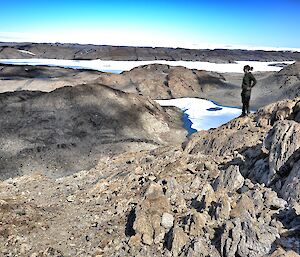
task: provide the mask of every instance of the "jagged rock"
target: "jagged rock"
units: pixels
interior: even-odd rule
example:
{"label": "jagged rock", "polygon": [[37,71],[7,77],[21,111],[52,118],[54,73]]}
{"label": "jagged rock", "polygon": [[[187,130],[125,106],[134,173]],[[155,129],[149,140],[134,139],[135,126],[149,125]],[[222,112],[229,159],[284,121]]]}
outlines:
{"label": "jagged rock", "polygon": [[264,158],[256,160],[253,167],[251,170],[247,170],[243,172],[246,173],[245,175],[250,177],[260,182],[266,182],[268,178],[269,170],[269,168],[268,157],[264,157]]}
{"label": "jagged rock", "polygon": [[258,114],[255,118],[255,119],[257,123],[260,127],[266,127],[270,125],[273,125],[276,121],[283,120],[295,116],[295,112],[297,112],[297,108],[295,108],[295,107],[299,101],[299,96],[298,98],[286,100],[281,101],[272,103],[258,110],[257,113]]}
{"label": "jagged rock", "polygon": [[184,250],[180,256],[193,257],[206,257],[208,256],[219,257],[221,256],[217,249],[213,246],[209,240],[205,240],[204,238],[197,238],[195,241],[191,242],[191,244]]}
{"label": "jagged rock", "polygon": [[215,205],[212,205],[211,212],[211,216],[213,216],[218,222],[226,220],[229,218],[231,210],[231,205],[230,198],[226,195],[222,196],[221,196],[218,201]]}
{"label": "jagged rock", "polygon": [[[232,159],[234,154],[236,151],[240,153],[244,149],[248,149],[256,146],[261,143],[264,138],[267,131],[267,128],[260,129],[257,125],[252,116],[250,116],[243,118],[238,118],[220,127],[213,130],[205,131],[201,131],[201,133],[197,133],[192,135],[188,143],[185,148],[186,153],[195,154],[199,153],[209,155],[223,156],[227,156]],[[244,161],[240,160],[239,163]]]}
{"label": "jagged rock", "polygon": [[292,201],[290,202],[296,201],[299,205],[300,203],[300,160],[300,156],[298,156],[298,160],[297,162],[293,164],[292,169],[289,174],[280,192],[283,197],[288,201]]}
{"label": "jagged rock", "polygon": [[137,234],[141,234],[143,243],[148,245],[152,245],[153,243],[157,243],[161,242],[165,235],[165,231],[163,227],[161,227],[161,223],[162,217],[164,212],[170,212],[171,207],[168,199],[164,196],[162,188],[159,184],[155,183],[151,183],[145,194],[145,198],[140,205],[136,210],[136,218],[133,225],[133,228]]}
{"label": "jagged rock", "polygon": [[271,208],[276,208],[280,209],[284,208],[287,204],[287,203],[284,199],[278,198],[277,193],[273,191],[269,191],[269,190],[265,192],[264,196],[266,200],[266,205],[270,207]]}
{"label": "jagged rock", "polygon": [[255,216],[256,211],[255,210],[255,206],[252,199],[248,196],[245,194],[243,194],[237,201],[235,205],[234,205],[230,214],[233,217],[239,218],[243,220],[254,218]]}
{"label": "jagged rock", "polygon": [[240,220],[237,217],[237,219],[227,222],[221,240],[221,252],[222,256],[235,257],[238,250],[238,246],[240,242],[241,238],[241,231],[242,229]]}
{"label": "jagged rock", "polygon": [[292,156],[300,146],[300,124],[294,121],[278,121],[270,131],[267,136],[264,142],[264,147],[269,153],[269,171],[267,179],[263,182],[270,185],[275,174],[279,172],[283,166]]}
{"label": "jagged rock", "polygon": [[193,212],[192,216],[191,214],[191,219],[189,223],[187,224],[190,235],[194,236],[199,237],[202,235],[203,231],[202,229],[205,227],[207,222],[210,218],[208,214],[206,213]]}
{"label": "jagged rock", "polygon": [[272,245],[278,236],[278,233],[276,229],[265,224],[261,224],[250,220],[242,221],[238,218],[235,219],[226,223],[223,235],[222,234],[221,244],[222,254],[223,256],[234,257],[238,254],[240,256],[262,256],[270,252]]}
{"label": "jagged rock", "polygon": [[245,186],[250,189],[253,189],[255,185],[253,183],[250,179],[246,178],[244,181]]}
{"label": "jagged rock", "polygon": [[216,179],[214,183],[214,187],[215,191],[216,191],[222,188],[226,188],[229,192],[234,192],[241,188],[243,186],[244,182],[244,177],[240,174],[239,167],[240,166],[234,166],[232,165],[227,168],[227,169],[222,172],[221,172],[220,176]]}
{"label": "jagged rock", "polygon": [[193,202],[193,207],[199,211],[203,210],[204,209],[208,209],[213,201],[215,201],[216,197],[213,189],[211,185],[209,184],[204,184],[202,188],[199,195],[197,197]]}
{"label": "jagged rock", "polygon": [[173,236],[172,244],[171,248],[172,256],[176,257],[180,255],[182,253],[184,246],[188,243],[189,239],[189,238],[183,231],[180,227],[174,227],[173,233],[172,237]]}
{"label": "jagged rock", "polygon": [[186,202],[183,197],[183,190],[182,186],[178,184],[178,183],[174,177],[169,177],[171,178],[165,178],[161,180],[160,181],[161,184],[163,188],[165,196],[169,199],[172,206],[172,209],[179,211],[183,211],[187,209]]}

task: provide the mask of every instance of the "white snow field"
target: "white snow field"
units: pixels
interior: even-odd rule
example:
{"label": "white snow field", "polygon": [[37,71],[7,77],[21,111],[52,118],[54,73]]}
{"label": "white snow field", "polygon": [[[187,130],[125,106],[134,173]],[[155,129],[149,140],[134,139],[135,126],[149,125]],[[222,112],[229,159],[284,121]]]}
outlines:
{"label": "white snow field", "polygon": [[162,106],[175,106],[179,108],[187,115],[190,122],[191,129],[198,131],[203,130],[207,130],[211,128],[215,128],[226,123],[231,120],[241,115],[241,109],[234,107],[229,107],[221,106],[216,104],[211,101],[206,100],[197,98],[177,98],[179,99],[163,100],[155,100]]}
{"label": "white snow field", "polygon": [[224,73],[228,72],[237,73],[243,73],[243,66],[247,64],[253,67],[254,71],[280,71],[283,67],[269,66],[272,65],[282,63],[290,64],[294,63],[293,61],[287,62],[268,62],[246,61],[238,61],[234,63],[225,63],[227,64],[219,63],[202,62],[184,61],[167,61],[163,60],[147,61],[115,61],[93,60],[71,60],[49,59],[0,59],[0,63],[4,64],[27,65],[35,65],[54,66],[67,68],[82,69],[89,69],[106,72],[120,73],[123,71],[128,71],[136,67],[144,65],[155,64],[155,63],[162,64],[166,64],[172,66],[182,66],[191,69],[203,70]]}

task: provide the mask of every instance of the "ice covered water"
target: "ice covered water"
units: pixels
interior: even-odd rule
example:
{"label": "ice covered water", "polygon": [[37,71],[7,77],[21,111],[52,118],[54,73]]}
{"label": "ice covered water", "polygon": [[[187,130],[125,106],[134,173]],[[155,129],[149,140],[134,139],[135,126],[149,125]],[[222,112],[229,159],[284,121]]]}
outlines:
{"label": "ice covered water", "polygon": [[231,120],[241,115],[241,109],[235,107],[231,107],[221,106],[216,104],[211,101],[206,100],[197,98],[177,98],[179,99],[161,100],[155,100],[162,106],[175,106],[181,109],[184,113],[184,118],[185,126],[190,134],[197,131],[202,130],[207,130],[211,128],[215,128],[226,123]]}

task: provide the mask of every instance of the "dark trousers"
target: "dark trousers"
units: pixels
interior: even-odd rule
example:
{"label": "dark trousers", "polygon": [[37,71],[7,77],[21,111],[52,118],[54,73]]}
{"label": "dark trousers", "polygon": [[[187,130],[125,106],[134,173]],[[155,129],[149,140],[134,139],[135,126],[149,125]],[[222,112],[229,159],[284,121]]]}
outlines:
{"label": "dark trousers", "polygon": [[242,105],[243,103],[242,110],[242,114],[250,113],[249,106],[250,99],[251,95],[251,91],[242,91],[241,95],[242,99]]}

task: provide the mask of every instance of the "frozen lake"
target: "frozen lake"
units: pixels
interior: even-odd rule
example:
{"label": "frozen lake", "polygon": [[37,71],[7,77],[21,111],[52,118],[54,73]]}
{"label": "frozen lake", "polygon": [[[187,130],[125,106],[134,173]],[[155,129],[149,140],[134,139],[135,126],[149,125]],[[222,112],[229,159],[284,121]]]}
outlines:
{"label": "frozen lake", "polygon": [[211,128],[216,128],[241,115],[241,109],[234,107],[227,107],[218,105],[210,101],[202,99],[194,98],[177,98],[179,99],[163,100],[155,100],[162,106],[175,106],[179,108],[185,113],[183,118],[185,127],[188,131],[190,135],[191,134],[197,131],[203,130],[207,130]]}
{"label": "frozen lake", "polygon": [[[163,60],[147,61],[115,61],[93,60],[70,60],[48,59],[0,59],[0,63],[4,64],[25,65],[37,65],[52,66],[68,68],[79,69],[90,69],[105,72],[120,73],[123,71],[128,71],[136,67],[143,65],[156,64],[154,63],[162,64],[166,64],[172,66],[182,66],[190,69],[194,69],[211,71],[224,73],[226,72],[243,73],[243,66],[247,64],[254,67],[254,71],[279,71],[283,68],[279,67],[269,65],[273,65],[283,63],[283,62],[267,62],[243,61],[238,61],[234,63],[225,63],[227,64],[219,63],[202,62],[182,61],[167,61]],[[292,64],[294,62],[285,62],[284,63],[288,64]]]}

